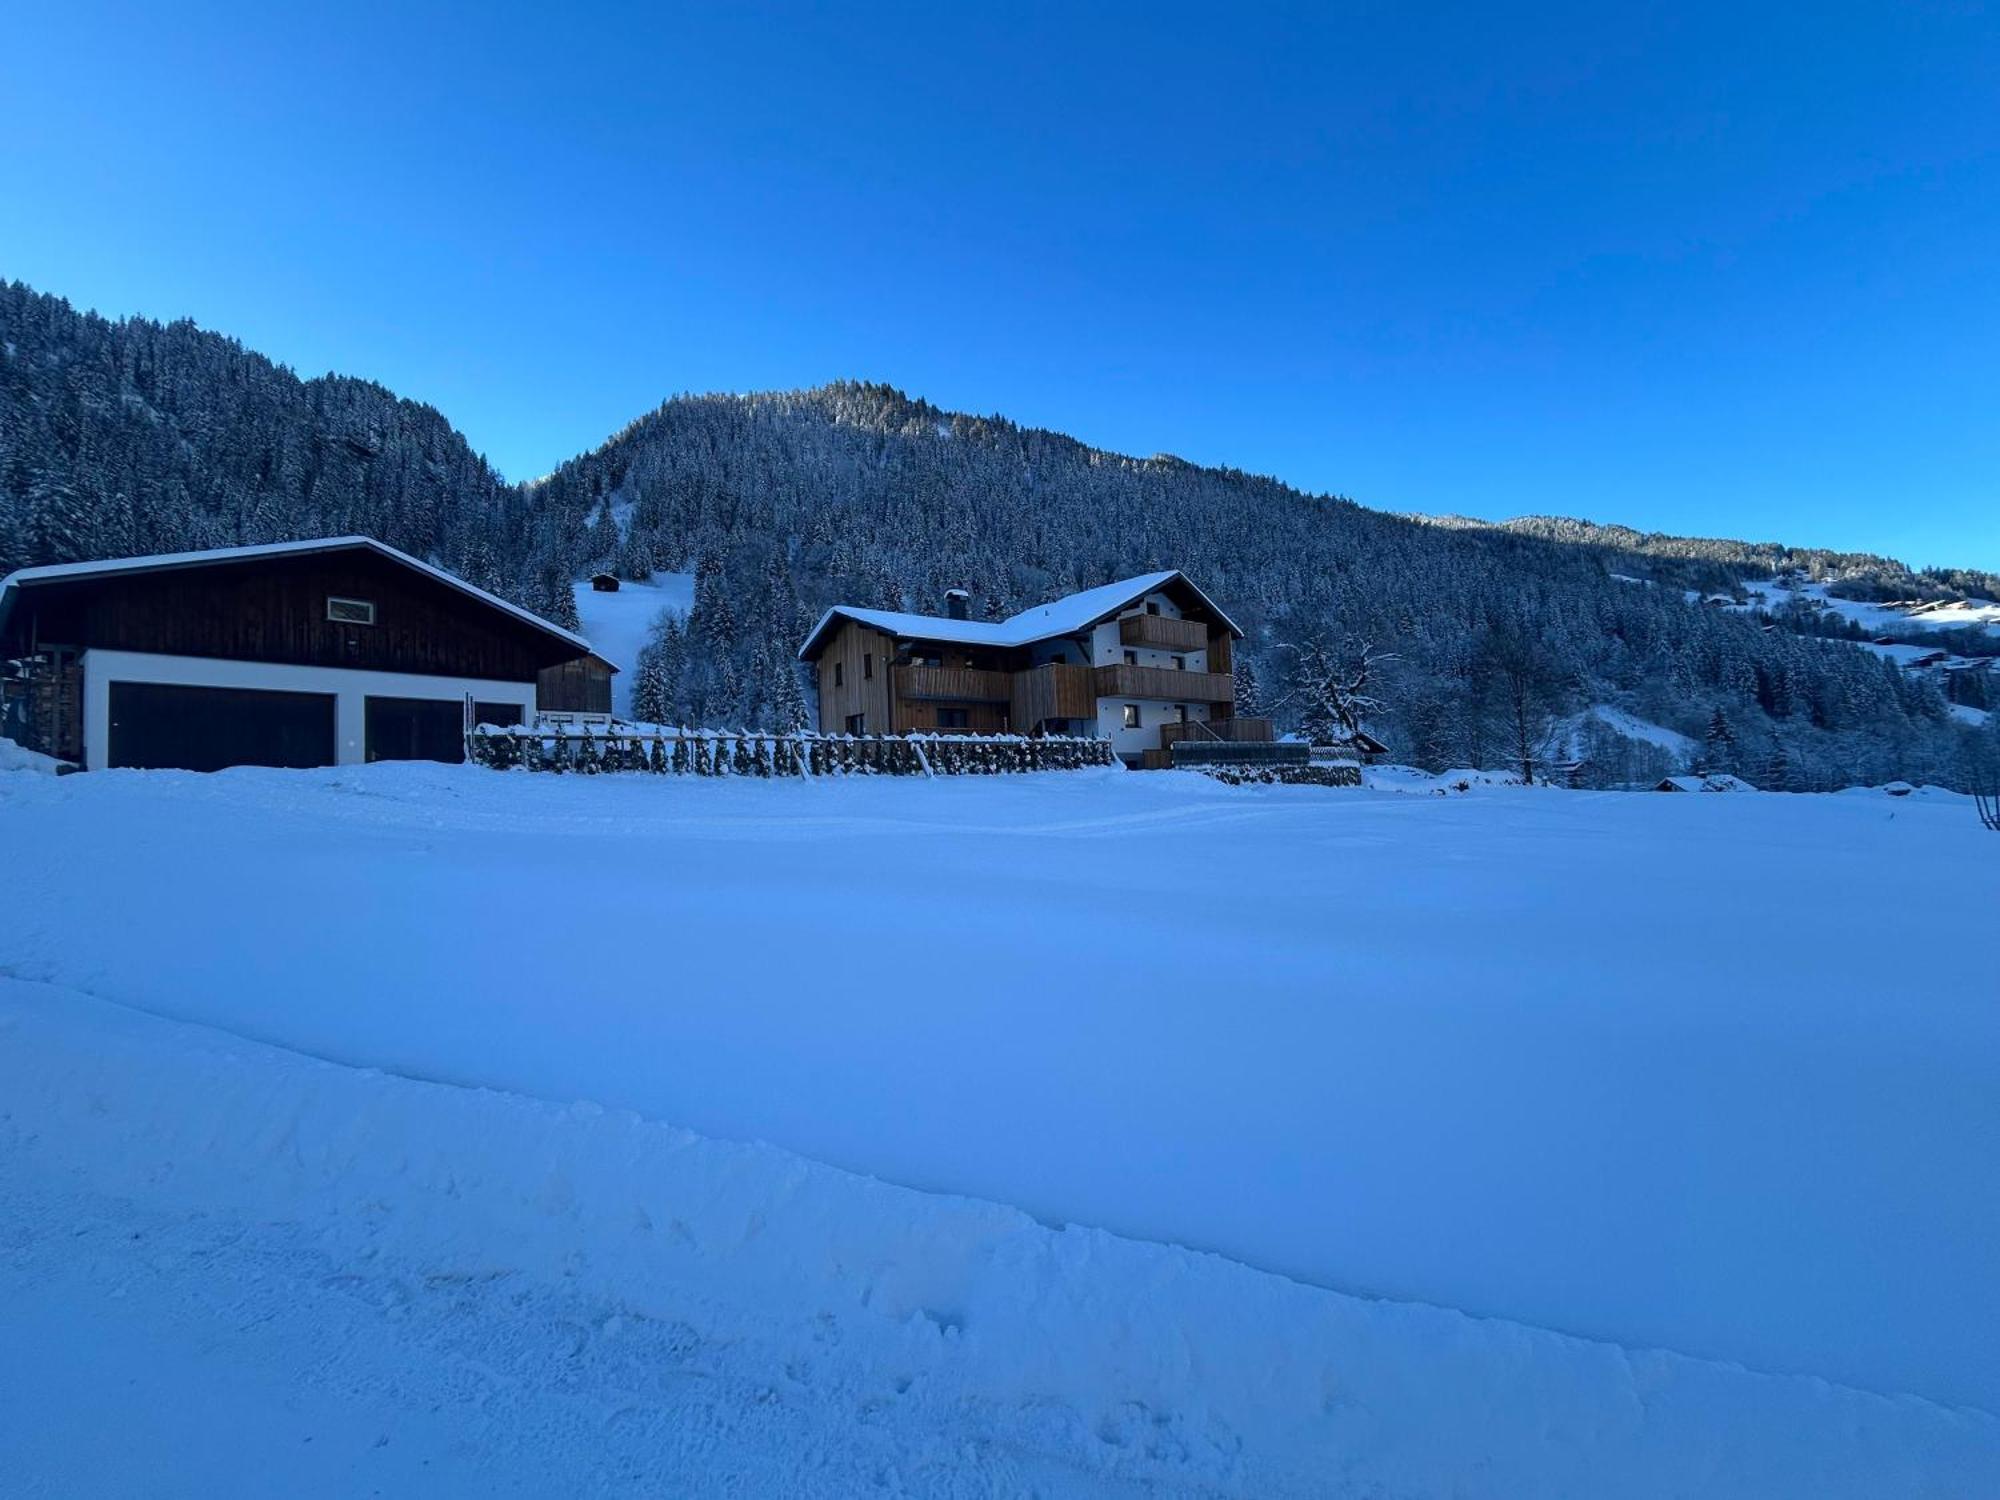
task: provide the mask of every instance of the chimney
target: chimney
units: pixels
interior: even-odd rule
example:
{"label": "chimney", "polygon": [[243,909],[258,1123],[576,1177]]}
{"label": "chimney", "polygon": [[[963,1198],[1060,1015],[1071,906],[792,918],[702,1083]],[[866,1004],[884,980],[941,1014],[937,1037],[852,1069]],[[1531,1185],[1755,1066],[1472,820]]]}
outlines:
{"label": "chimney", "polygon": [[946,608],[948,617],[955,620],[965,620],[969,618],[970,593],[965,589],[955,588],[946,592],[945,596]]}

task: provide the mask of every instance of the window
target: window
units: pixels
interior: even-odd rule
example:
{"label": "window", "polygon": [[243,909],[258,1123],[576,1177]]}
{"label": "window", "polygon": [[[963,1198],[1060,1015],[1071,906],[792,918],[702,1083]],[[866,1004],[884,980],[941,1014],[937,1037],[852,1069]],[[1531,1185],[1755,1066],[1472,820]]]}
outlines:
{"label": "window", "polygon": [[967,709],[962,707],[940,707],[937,711],[938,727],[962,729],[969,727],[969,714]]}
{"label": "window", "polygon": [[833,685],[837,688],[844,686],[844,664],[837,660],[833,665]]}
{"label": "window", "polygon": [[864,680],[872,680],[874,676],[874,659],[872,653],[864,653],[863,663],[864,669]]}
{"label": "window", "polygon": [[1138,659],[1137,651],[1132,649],[1125,649],[1123,652],[1123,659],[1125,664],[1130,665],[1137,665]]}
{"label": "window", "polygon": [[1180,655],[1174,655],[1171,659],[1174,670],[1181,671],[1186,670],[1186,660],[1184,656]]}
{"label": "window", "polygon": [[1159,605],[1157,601],[1149,600],[1145,604],[1145,613],[1153,616],[1157,616],[1161,613]]}
{"label": "window", "polygon": [[846,716],[845,723],[846,734],[859,735],[866,733],[865,713],[857,713]]}
{"label": "window", "polygon": [[1188,704],[1176,704],[1177,719],[1180,723],[1185,724],[1189,722],[1189,709]]}
{"label": "window", "polygon": [[375,621],[375,605],[370,601],[331,596],[327,598],[327,619],[333,622],[357,625],[373,625]]}
{"label": "window", "polygon": [[1140,705],[1127,703],[1123,707],[1123,727],[1127,729],[1137,729],[1142,727]]}

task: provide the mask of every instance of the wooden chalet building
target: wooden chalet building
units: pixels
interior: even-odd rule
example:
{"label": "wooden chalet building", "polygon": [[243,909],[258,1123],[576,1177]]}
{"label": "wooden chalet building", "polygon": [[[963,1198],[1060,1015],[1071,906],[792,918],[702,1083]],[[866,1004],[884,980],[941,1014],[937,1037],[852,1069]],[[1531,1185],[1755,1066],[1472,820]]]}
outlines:
{"label": "wooden chalet building", "polygon": [[32,568],[0,580],[0,734],[82,768],[131,767],[206,770],[241,764],[304,767],[392,759],[462,760],[468,723],[520,724],[542,711],[581,714],[610,710],[610,667],[578,636],[379,541],[350,537]]}
{"label": "wooden chalet building", "polygon": [[797,653],[817,671],[819,729],[828,733],[1013,733],[1103,737],[1130,765],[1169,765],[1172,745],[1181,739],[1263,744],[1274,739],[1268,719],[1235,717],[1231,649],[1243,633],[1198,587],[1177,570],[1146,574],[1077,593],[996,622],[970,620],[964,591],[951,591],[942,617],[837,605],[821,618]]}

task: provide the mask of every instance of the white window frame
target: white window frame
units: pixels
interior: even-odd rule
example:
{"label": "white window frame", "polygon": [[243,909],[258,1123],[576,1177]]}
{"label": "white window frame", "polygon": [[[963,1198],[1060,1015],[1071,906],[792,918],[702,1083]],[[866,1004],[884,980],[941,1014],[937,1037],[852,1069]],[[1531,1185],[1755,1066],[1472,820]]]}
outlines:
{"label": "white window frame", "polygon": [[[376,622],[376,609],[374,601],[328,595],[326,602],[326,618],[331,622],[350,625],[374,626]],[[336,613],[336,606],[349,606],[365,611],[365,618],[348,618]]]}

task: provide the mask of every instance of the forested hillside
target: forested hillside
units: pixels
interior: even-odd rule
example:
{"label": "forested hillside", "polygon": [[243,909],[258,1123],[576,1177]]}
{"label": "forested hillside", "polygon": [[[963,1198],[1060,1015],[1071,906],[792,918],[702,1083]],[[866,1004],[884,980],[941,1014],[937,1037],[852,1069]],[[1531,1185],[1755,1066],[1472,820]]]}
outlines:
{"label": "forested hillside", "polygon": [[1286,646],[1320,635],[1394,654],[1373,685],[1385,705],[1374,726],[1399,754],[1427,767],[1514,764],[1525,732],[1542,761],[1585,755],[1588,779],[1616,784],[1668,769],[1667,751],[1617,734],[1589,709],[1610,704],[1703,744],[1702,756],[1761,783],[1805,788],[1905,777],[1961,782],[1992,749],[1992,738],[1951,715],[1936,683],[1846,644],[1812,638],[1744,614],[1692,607],[1662,560],[1591,541],[1552,540],[1525,530],[1400,518],[1240,472],[1104,453],[1058,435],[941,411],[883,386],[844,384],[799,394],[677,398],[537,486],[541,501],[631,570],[696,566],[702,571],[687,637],[669,629],[653,664],[668,718],[770,717],[782,677],[782,651],[830,601],[938,610],[947,587],[969,587],[976,611],[995,617],[1074,588],[1157,567],[1181,566],[1224,602],[1252,634],[1247,657],[1265,705],[1285,717]]}
{"label": "forested hillside", "polygon": [[108,321],[16,283],[0,282],[0,573],[25,565],[350,533],[369,534],[546,611],[570,610],[565,555],[542,544],[532,502],[500,478],[437,411],[362,380],[331,376],[306,381],[234,341],[183,322]]}
{"label": "forested hillside", "polygon": [[1813,583],[1825,583],[1833,595],[1860,600],[1937,600],[1974,595],[2000,599],[2000,575],[1976,569],[1929,567],[1915,570],[1898,560],[1871,554],[1724,539],[1681,537],[1567,518],[1535,516],[1501,522],[1503,529],[1526,535],[1589,546],[1621,555],[1628,566],[1643,558],[1649,576],[1693,589],[1726,588],[1747,579],[1766,579],[1777,573],[1792,572]]}
{"label": "forested hillside", "polygon": [[1994,732],[1950,711],[1935,681],[1857,649],[1742,613],[1690,607],[1682,591],[1824,556],[1823,573],[1855,588],[1888,587],[1898,563],[1786,552],[1783,560],[1567,522],[1459,523],[1394,516],[1236,471],[1108,454],[1057,434],[942,411],[881,385],[842,384],[786,395],[678,397],[531,486],[505,485],[438,413],[362,380],[304,379],[190,323],[108,322],[16,284],[0,287],[0,566],[352,531],[372,533],[567,622],[570,579],[597,565],[696,572],[693,616],[659,633],[642,666],[647,707],[669,719],[772,727],[795,722],[805,706],[791,652],[813,618],[833,601],[936,610],[947,587],[971,588],[976,612],[998,616],[1072,589],[1161,566],[1187,569],[1251,631],[1244,687],[1284,720],[1288,647],[1315,637],[1392,655],[1376,672],[1374,729],[1401,756],[1430,767],[1510,764],[1530,740],[1538,762],[1588,756],[1587,778],[1613,785],[1666,769],[1666,750],[1619,734],[1590,710],[1607,705],[1704,744],[1703,758],[1765,784],[1802,788],[1909,778],[1962,784],[1997,753]]}

